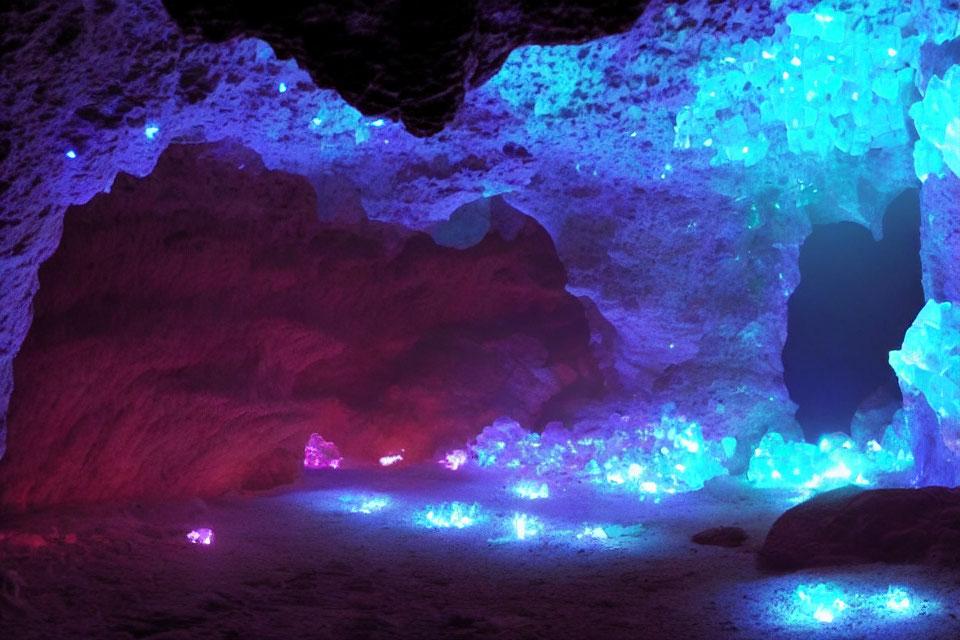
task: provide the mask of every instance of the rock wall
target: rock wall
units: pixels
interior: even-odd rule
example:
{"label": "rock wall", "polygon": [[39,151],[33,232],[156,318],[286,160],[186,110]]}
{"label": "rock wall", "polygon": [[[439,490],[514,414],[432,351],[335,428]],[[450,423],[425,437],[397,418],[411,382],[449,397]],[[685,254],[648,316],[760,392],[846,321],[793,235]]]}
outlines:
{"label": "rock wall", "polygon": [[[642,406],[654,414],[667,402],[703,423],[708,434],[729,433],[751,440],[769,427],[788,428],[794,408],[783,386],[780,352],[785,336],[786,300],[798,283],[797,252],[812,222],[857,221],[876,231],[889,194],[916,183],[910,145],[900,142],[853,156],[825,145],[817,157],[792,154],[786,146],[789,130],[770,136],[766,159],[752,167],[738,159],[718,166],[708,141],[678,136],[678,114],[697,101],[707,79],[735,70],[749,42],[784,43],[788,14],[811,11],[814,2],[733,1],[561,3],[469,3],[435,15],[405,14],[402,4],[388,1],[345,14],[310,14],[264,6],[257,14],[181,11],[182,3],[140,0],[22,3],[3,10],[0,89],[6,109],[0,132],[0,416],[13,386],[13,360],[28,331],[39,266],[58,247],[64,211],[110,189],[118,172],[145,177],[168,145],[234,139],[260,156],[266,167],[305,177],[316,192],[316,216],[339,225],[365,218],[453,238],[456,247],[491,224],[481,215],[450,216],[466,204],[494,195],[538,221],[552,238],[569,278],[567,288],[588,309],[593,353],[605,369],[608,398],[579,417],[593,420]],[[857,17],[886,26],[906,19],[910,32],[949,32],[950,1],[886,2]],[[903,93],[887,98],[907,109],[917,90],[908,82],[897,82]]]}
{"label": "rock wall", "polygon": [[598,394],[603,382],[588,350],[589,330],[581,304],[564,289],[565,275],[549,236],[534,221],[504,206],[494,207],[493,228],[477,245],[461,250],[437,246],[427,235],[380,223],[341,226],[317,221],[314,189],[303,178],[265,169],[254,153],[224,144],[168,147],[151,176],[142,180],[119,175],[110,192],[67,212],[61,246],[41,269],[33,325],[17,359],[8,454],[0,464],[0,502],[15,507],[147,496],[214,494],[237,487],[267,487],[296,478],[303,465],[303,449],[311,432],[320,432],[355,463],[402,450],[408,459],[422,460],[462,443],[499,415],[511,414],[531,425],[565,416],[564,407]]}

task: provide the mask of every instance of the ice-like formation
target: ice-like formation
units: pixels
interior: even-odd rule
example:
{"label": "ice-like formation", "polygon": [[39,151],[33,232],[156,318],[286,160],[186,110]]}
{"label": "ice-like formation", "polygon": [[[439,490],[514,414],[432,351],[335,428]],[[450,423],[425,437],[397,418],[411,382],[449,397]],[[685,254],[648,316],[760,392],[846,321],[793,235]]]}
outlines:
{"label": "ice-like formation", "polygon": [[880,443],[872,439],[861,448],[847,435],[838,433],[824,436],[818,445],[797,441],[788,442],[780,433],[770,432],[763,437],[751,458],[747,478],[760,488],[807,489],[817,491],[829,490],[850,484],[875,487],[882,479],[896,483],[892,476],[913,468],[914,458],[907,440],[898,436],[893,427],[888,426]]}
{"label": "ice-like formation", "polygon": [[911,446],[918,459],[917,479],[922,484],[938,484],[955,485],[960,475],[956,455],[960,450],[960,310],[951,302],[938,303],[932,299],[927,301],[906,333],[900,350],[890,351],[889,362],[898,377],[904,400],[904,407],[900,417],[912,435]]}
{"label": "ice-like formation", "polygon": [[836,586],[821,583],[814,586],[802,585],[798,586],[795,592],[799,602],[799,608],[802,615],[811,617],[822,623],[831,623],[848,608],[843,590]]}
{"label": "ice-like formation", "polygon": [[430,528],[454,528],[461,529],[473,526],[484,519],[481,506],[477,503],[469,504],[456,501],[452,502],[445,502],[427,507],[416,514],[415,519],[420,525]]}
{"label": "ice-like formation", "polygon": [[545,483],[540,483],[530,480],[521,480],[512,485],[510,491],[514,494],[522,498],[531,500],[549,498],[549,486]]}
{"label": "ice-like formation", "polygon": [[188,533],[186,537],[192,544],[209,545],[213,543],[215,538],[213,530],[209,528],[199,528]]}
{"label": "ice-like formation", "polygon": [[614,417],[610,424],[574,431],[555,426],[548,427],[542,434],[527,431],[514,421],[502,419],[484,429],[471,448],[481,468],[497,468],[514,472],[527,479],[521,486],[526,498],[535,491],[539,498],[543,487],[532,478],[548,479],[552,482],[587,481],[601,486],[627,489],[642,495],[698,490],[709,479],[728,472],[724,465],[731,443],[705,441],[700,424],[664,413],[658,422],[629,428],[629,419]]}
{"label": "ice-like formation", "polygon": [[914,606],[908,589],[902,586],[889,585],[885,592],[864,593],[859,591],[849,591],[836,584],[830,583],[820,583],[816,585],[799,585],[795,591],[795,613],[801,621],[814,621],[825,624],[834,622],[841,617],[866,616],[889,616],[896,619],[921,613],[921,609]]}
{"label": "ice-like formation", "polygon": [[443,458],[438,461],[444,468],[454,471],[457,470],[467,463],[468,459],[467,452],[461,449],[456,449],[447,453]]}
{"label": "ice-like formation", "polygon": [[512,519],[511,523],[516,539],[521,541],[544,533],[544,527],[540,520],[534,516],[523,513],[515,513]]}
{"label": "ice-like formation", "polygon": [[900,380],[903,389],[914,394],[921,393],[943,425],[950,424],[952,438],[946,443],[954,450],[960,449],[960,435],[955,428],[960,416],[960,310],[950,302],[939,303],[929,299],[906,333],[900,350],[890,352],[889,361]]}
{"label": "ice-like formation", "polygon": [[808,13],[792,13],[773,36],[758,40],[748,39],[707,68],[694,103],[677,114],[677,147],[706,146],[716,151],[712,164],[740,162],[749,167],[764,161],[772,146],[798,154],[811,154],[821,158],[834,151],[860,156],[871,149],[898,146],[909,142],[903,96],[912,94],[921,45],[929,38],[939,41],[955,35],[956,24],[944,33],[918,31],[915,24],[930,12],[946,12],[947,8],[928,2],[851,4],[841,12],[834,3],[824,2]]}
{"label": "ice-like formation", "polygon": [[884,597],[887,608],[894,611],[907,611],[910,607],[910,599],[908,593],[904,588],[891,585]]}
{"label": "ice-like formation", "polygon": [[313,433],[305,447],[304,456],[304,466],[313,469],[327,468],[338,469],[343,459],[338,449],[334,443],[327,441],[317,433]]}
{"label": "ice-like formation", "polygon": [[943,77],[935,76],[929,81],[925,89],[922,101],[914,103],[909,112],[920,138],[914,144],[913,156],[917,175],[921,180],[926,180],[929,175],[943,176],[947,168],[960,178],[960,65],[953,65],[946,72]]}
{"label": "ice-like formation", "polygon": [[585,525],[583,530],[577,534],[577,539],[588,539],[605,540],[609,537],[603,527],[597,526]]}

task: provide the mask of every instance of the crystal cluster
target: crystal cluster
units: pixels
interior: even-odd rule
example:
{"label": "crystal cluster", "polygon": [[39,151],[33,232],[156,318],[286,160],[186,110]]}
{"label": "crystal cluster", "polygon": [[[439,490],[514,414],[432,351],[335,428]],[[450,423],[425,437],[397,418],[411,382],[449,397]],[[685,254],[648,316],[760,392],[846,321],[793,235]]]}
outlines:
{"label": "crystal cluster", "polygon": [[913,154],[916,173],[921,180],[925,180],[930,174],[943,176],[947,168],[960,177],[960,65],[952,65],[942,77],[934,76],[927,84],[922,101],[914,103],[909,112],[920,138],[915,142]]}
{"label": "crystal cluster", "polygon": [[795,592],[799,600],[799,608],[802,615],[809,616],[822,623],[831,623],[848,608],[843,591],[838,587],[821,583],[815,586],[800,585]]}
{"label": "crystal cluster", "polygon": [[210,545],[214,542],[215,536],[213,530],[208,528],[201,528],[190,531],[186,536],[189,542],[193,544],[206,545]]}
{"label": "crystal cluster", "polygon": [[315,469],[326,468],[338,469],[343,459],[334,443],[327,441],[317,433],[313,433],[310,438],[305,448],[304,455],[304,467]]}
{"label": "crystal cluster", "polygon": [[535,493],[541,498],[542,489],[532,478],[546,479],[554,482],[585,481],[602,486],[629,489],[641,495],[697,490],[709,479],[728,472],[722,463],[728,456],[729,443],[709,442],[704,439],[701,426],[697,423],[665,413],[658,422],[634,428],[623,428],[629,422],[617,417],[614,427],[599,431],[579,430],[575,432],[559,427],[549,427],[541,434],[528,431],[512,420],[499,420],[482,431],[471,448],[480,468],[495,468],[516,472],[528,481],[520,485],[526,494]]}
{"label": "crystal cluster", "polygon": [[821,158],[836,149],[845,154],[862,155],[871,149],[899,146],[910,141],[904,110],[905,99],[915,95],[914,77],[919,64],[919,48],[929,37],[936,41],[955,36],[956,24],[944,33],[917,32],[914,23],[930,13],[947,11],[926,3],[852,3],[842,11],[826,1],[808,13],[790,14],[773,36],[758,40],[748,39],[715,61],[700,81],[696,100],[677,115],[676,146],[683,148],[703,146],[716,150],[711,164],[742,163],[749,167],[763,161],[774,144],[796,154],[813,154]]}
{"label": "crystal cluster", "polygon": [[870,440],[861,450],[849,436],[837,433],[823,437],[818,445],[799,441],[787,442],[779,432],[769,432],[763,437],[751,457],[747,477],[758,487],[769,488],[809,489],[819,491],[827,490],[851,484],[864,486],[875,485],[883,475],[901,472],[911,468],[915,462],[908,441],[900,437],[892,427],[887,427],[881,442]]}
{"label": "crystal cluster", "polygon": [[898,617],[908,614],[916,615],[920,612],[913,605],[908,591],[901,586],[890,585],[886,592],[869,595],[860,592],[848,593],[840,586],[830,583],[820,583],[816,585],[801,585],[796,588],[795,610],[799,615],[801,620],[808,621],[812,620],[824,624],[832,623],[843,617],[853,614],[868,614],[872,616],[887,615]]}
{"label": "crystal cluster", "polygon": [[960,477],[960,466],[955,458],[960,450],[960,310],[950,302],[939,303],[929,299],[906,333],[900,350],[890,351],[889,362],[898,377],[904,400],[904,407],[900,418],[913,435],[912,447],[918,459],[917,480],[924,484],[940,484],[955,485]]}
{"label": "crystal cluster", "polygon": [[478,503],[468,504],[457,501],[453,502],[447,502],[427,507],[417,514],[416,519],[421,525],[431,528],[453,528],[462,529],[475,525],[483,519],[482,509]]}

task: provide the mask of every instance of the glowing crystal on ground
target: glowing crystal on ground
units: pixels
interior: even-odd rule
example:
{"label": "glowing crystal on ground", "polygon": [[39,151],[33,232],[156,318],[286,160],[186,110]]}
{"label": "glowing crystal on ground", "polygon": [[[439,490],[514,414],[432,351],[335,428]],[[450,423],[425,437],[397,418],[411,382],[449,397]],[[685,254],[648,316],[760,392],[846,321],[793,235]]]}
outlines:
{"label": "glowing crystal on ground", "polygon": [[155,125],[147,125],[145,128],[144,133],[147,138],[153,140],[159,131],[159,127]]}
{"label": "glowing crystal on ground", "polygon": [[845,593],[838,587],[821,583],[815,586],[802,585],[797,588],[795,592],[799,600],[799,609],[804,618],[808,616],[822,623],[831,623],[848,608]]}
{"label": "glowing crystal on ground", "polygon": [[346,510],[352,513],[356,513],[369,514],[379,512],[388,506],[390,502],[389,496],[381,495],[362,494],[360,495],[349,495],[341,496],[340,500]]}
{"label": "glowing crystal on ground", "polygon": [[310,438],[305,448],[304,455],[304,466],[311,469],[330,468],[335,469],[339,467],[343,459],[334,443],[327,441],[317,433],[313,433]]}
{"label": "glowing crystal on ground", "polygon": [[763,437],[750,460],[747,476],[756,486],[763,488],[789,488],[821,491],[851,484],[866,486],[876,484],[881,476],[901,472],[912,467],[913,457],[907,442],[897,436],[892,427],[887,427],[883,446],[875,441],[868,442],[862,452],[848,435],[836,433],[824,436],[818,445],[804,442],[787,442],[778,432],[769,432]]}
{"label": "glowing crystal on ground", "polygon": [[611,416],[611,423],[601,431],[573,431],[558,427],[549,427],[541,434],[529,432],[512,420],[499,420],[482,431],[471,448],[480,466],[512,470],[528,477],[532,475],[554,479],[558,482],[577,480],[633,492],[639,495],[697,490],[710,478],[728,473],[722,462],[727,459],[725,451],[735,449],[735,441],[728,442],[726,446],[704,440],[700,424],[672,415],[673,407],[668,407],[656,422],[640,423],[636,427],[623,428],[628,423],[619,416]]}
{"label": "glowing crystal on ground", "polygon": [[379,464],[382,466],[390,466],[404,459],[402,453],[397,453],[384,456],[379,458]]}
{"label": "glowing crystal on ground", "polygon": [[511,491],[520,497],[527,499],[540,499],[549,497],[549,487],[544,483],[539,483],[532,481],[520,481],[512,486]]}
{"label": "glowing crystal on ground", "polygon": [[457,449],[447,453],[439,462],[441,465],[450,470],[456,471],[467,462],[468,458],[467,453],[463,450]]}
{"label": "glowing crystal on ground", "polygon": [[77,155],[76,152],[72,150],[68,150],[65,154],[67,158],[74,159],[78,156]]}
{"label": "glowing crystal on ground", "polygon": [[461,529],[472,526],[483,519],[482,510],[478,503],[468,504],[460,502],[445,502],[437,505],[428,507],[418,513],[417,521],[424,526],[435,528],[454,528]]}
{"label": "glowing crystal on ground", "polygon": [[214,532],[208,528],[199,528],[188,533],[186,537],[192,544],[211,545],[214,540]]}
{"label": "glowing crystal on ground", "polygon": [[590,538],[595,539],[604,540],[608,539],[608,536],[602,527],[586,525],[583,530],[583,531],[577,534],[578,539]]}
{"label": "glowing crystal on ground", "polygon": [[526,538],[535,536],[543,532],[543,527],[539,520],[535,517],[527,514],[518,513],[512,518],[511,522],[515,535],[518,540],[525,540]]}
{"label": "glowing crystal on ground", "polygon": [[891,585],[885,597],[885,603],[888,608],[894,611],[904,611],[910,608],[910,600],[908,594],[903,588],[895,587]]}

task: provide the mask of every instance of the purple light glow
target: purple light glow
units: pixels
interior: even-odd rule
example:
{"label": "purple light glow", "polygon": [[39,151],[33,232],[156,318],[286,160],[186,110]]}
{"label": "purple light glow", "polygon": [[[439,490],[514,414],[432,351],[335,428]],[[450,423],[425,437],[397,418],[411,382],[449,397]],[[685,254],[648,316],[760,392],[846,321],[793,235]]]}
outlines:
{"label": "purple light glow", "polygon": [[304,467],[315,469],[327,468],[338,469],[343,459],[334,443],[327,441],[317,433],[313,433],[305,447],[304,456]]}
{"label": "purple light glow", "polygon": [[400,453],[387,455],[379,458],[379,462],[381,466],[390,466],[398,462],[403,460],[402,449]]}
{"label": "purple light glow", "polygon": [[194,544],[211,545],[215,538],[213,530],[208,528],[201,528],[199,529],[193,530],[186,536],[189,541]]}
{"label": "purple light glow", "polygon": [[438,461],[445,468],[453,471],[457,470],[467,462],[467,455],[465,451],[460,449],[456,449],[447,453],[443,458]]}

